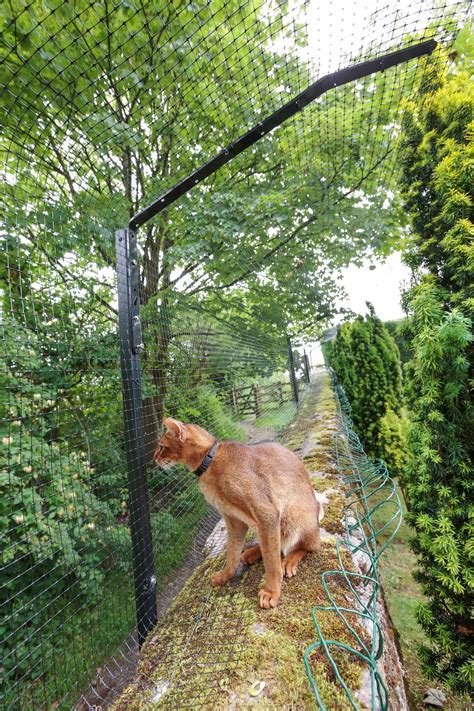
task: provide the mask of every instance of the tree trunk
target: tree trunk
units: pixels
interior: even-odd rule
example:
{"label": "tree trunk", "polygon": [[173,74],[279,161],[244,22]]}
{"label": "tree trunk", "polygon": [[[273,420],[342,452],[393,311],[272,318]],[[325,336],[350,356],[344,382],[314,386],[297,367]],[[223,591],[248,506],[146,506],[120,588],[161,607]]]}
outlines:
{"label": "tree trunk", "polygon": [[[147,462],[151,463],[162,426],[170,365],[169,354],[169,346],[171,338],[170,324],[171,320],[170,296],[167,292],[170,282],[171,271],[166,262],[166,253],[172,243],[167,234],[167,215],[163,213],[163,219],[158,234],[154,237],[153,227],[147,232],[147,236],[140,291],[142,307],[144,311],[143,325],[146,347],[143,357],[143,366],[144,374],[151,382],[153,394],[144,399],[144,434]],[[163,294],[158,310],[158,302],[153,315],[145,310],[151,298],[155,298],[159,287]],[[161,275],[158,270],[161,263]]]}

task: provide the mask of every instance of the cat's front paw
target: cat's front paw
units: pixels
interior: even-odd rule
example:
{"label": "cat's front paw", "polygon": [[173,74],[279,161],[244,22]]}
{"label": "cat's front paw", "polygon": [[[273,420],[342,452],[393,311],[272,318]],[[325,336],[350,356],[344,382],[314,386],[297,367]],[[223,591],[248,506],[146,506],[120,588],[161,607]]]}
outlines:
{"label": "cat's front paw", "polygon": [[211,577],[211,584],[214,586],[221,586],[227,583],[232,577],[232,575],[225,572],[226,571],[220,571],[222,572],[214,573]]}
{"label": "cat's front paw", "polygon": [[277,606],[280,598],[280,591],[270,591],[265,589],[261,589],[259,593],[259,601],[260,607],[265,609],[274,608]]}

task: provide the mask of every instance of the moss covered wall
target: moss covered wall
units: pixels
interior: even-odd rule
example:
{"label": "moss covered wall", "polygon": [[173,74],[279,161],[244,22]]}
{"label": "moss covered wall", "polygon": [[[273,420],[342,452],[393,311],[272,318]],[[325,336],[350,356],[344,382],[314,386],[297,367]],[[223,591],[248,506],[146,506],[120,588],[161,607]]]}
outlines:
{"label": "moss covered wall", "polygon": [[[310,474],[316,494],[324,507],[321,553],[306,555],[293,579],[284,579],[280,604],[273,611],[258,608],[258,594],[264,574],[262,563],[239,568],[233,582],[222,588],[211,588],[210,580],[211,573],[223,567],[224,554],[206,559],[194,572],[143,648],[136,677],[113,705],[114,710],[203,708],[208,709],[304,709],[317,707],[305,670],[303,655],[308,646],[318,638],[311,616],[312,605],[328,603],[320,577],[324,571],[340,569],[336,551],[336,538],[344,534],[344,493],[334,458],[334,439],[337,432],[336,404],[327,374],[323,370],[315,378],[300,407],[295,421],[287,430],[282,441],[303,459]],[[321,697],[328,709],[342,710],[351,708],[322,651],[316,649],[309,658],[312,674],[316,678]],[[336,656],[341,673],[362,709],[366,707],[361,699],[364,666],[357,657],[342,653]],[[353,644],[354,640],[337,614],[329,611],[318,614],[318,620],[326,637]],[[353,595],[341,575],[333,575],[329,584],[331,596],[342,606],[354,606]],[[351,622],[363,640],[369,643],[369,634],[355,614]],[[354,570],[351,557],[343,550],[344,566],[349,570]]]}

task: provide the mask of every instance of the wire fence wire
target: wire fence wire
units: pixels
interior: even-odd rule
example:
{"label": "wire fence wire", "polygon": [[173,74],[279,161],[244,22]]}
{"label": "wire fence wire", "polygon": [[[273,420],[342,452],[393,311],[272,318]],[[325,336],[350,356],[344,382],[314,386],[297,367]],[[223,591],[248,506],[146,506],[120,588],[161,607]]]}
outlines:
{"label": "wire fence wire", "polygon": [[[224,0],[167,3],[160,0],[103,1],[9,0],[1,5],[2,229],[1,515],[3,545],[2,605],[3,708],[83,708],[106,703],[111,688],[118,688],[137,659],[135,602],[127,461],[133,447],[122,422],[131,402],[122,402],[115,235],[141,209],[323,75],[432,38],[438,43],[434,52],[330,91],[190,191],[138,231],[136,268],[143,341],[141,393],[147,484],[142,492],[148,501],[158,601],[178,568],[193,565],[215,523],[191,478],[182,471],[155,469],[152,458],[164,413],[205,426],[218,438],[245,438],[247,432],[230,406],[231,387],[288,380],[287,333],[297,345],[316,336],[332,317],[340,290],[335,276],[343,266],[383,247],[393,206],[403,99],[431,84],[434,68],[465,22],[470,2],[343,0],[337,3]],[[264,415],[277,430],[284,428],[296,411],[293,402],[280,405],[275,384],[275,402]]]}
{"label": "wire fence wire", "polygon": [[[380,579],[378,567],[378,559],[396,535],[402,521],[402,506],[395,485],[382,461],[374,462],[368,459],[350,418],[351,408],[343,389],[332,370],[331,375],[338,404],[339,432],[335,439],[336,464],[342,481],[346,486],[345,525],[346,535],[344,540],[338,540],[336,544],[339,569],[326,571],[321,575],[328,605],[315,605],[312,610],[312,618],[319,639],[307,648],[304,655],[305,667],[319,708],[325,711],[326,707],[322,700],[317,678],[313,675],[310,662],[311,656],[316,650],[322,650],[334,674],[347,696],[349,707],[358,711],[360,705],[351,692],[341,671],[341,660],[338,653],[366,663],[370,676],[370,708],[385,711],[389,708],[389,693],[378,664],[384,652],[384,637],[379,618],[380,592]],[[337,614],[353,639],[353,646],[335,639],[327,639],[317,617],[320,612]],[[355,603],[353,607],[340,607],[331,591],[331,581],[342,577]],[[347,570],[342,553],[345,548],[349,550],[351,557],[356,563],[358,570]],[[362,629],[369,632],[369,642],[357,630],[356,620],[362,623]],[[384,533],[384,541],[379,541]]]}

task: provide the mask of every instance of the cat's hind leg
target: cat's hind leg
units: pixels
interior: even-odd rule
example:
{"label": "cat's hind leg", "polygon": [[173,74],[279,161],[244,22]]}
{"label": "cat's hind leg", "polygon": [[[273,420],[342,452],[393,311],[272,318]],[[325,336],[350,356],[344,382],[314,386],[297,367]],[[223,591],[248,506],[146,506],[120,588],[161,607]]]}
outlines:
{"label": "cat's hind leg", "polygon": [[319,523],[316,528],[309,534],[306,534],[304,538],[295,546],[293,550],[287,553],[282,561],[282,572],[283,576],[290,578],[294,576],[300,562],[307,552],[319,552],[320,548],[320,536]]}
{"label": "cat's hind leg", "polygon": [[306,555],[307,551],[305,550],[299,549],[293,551],[286,556],[282,561],[282,572],[283,576],[290,578],[294,576],[296,572],[298,565],[302,558]]}
{"label": "cat's hind leg", "polygon": [[259,544],[251,547],[243,551],[243,552],[240,558],[241,563],[245,564],[250,565],[256,562],[262,558],[262,553]]}

